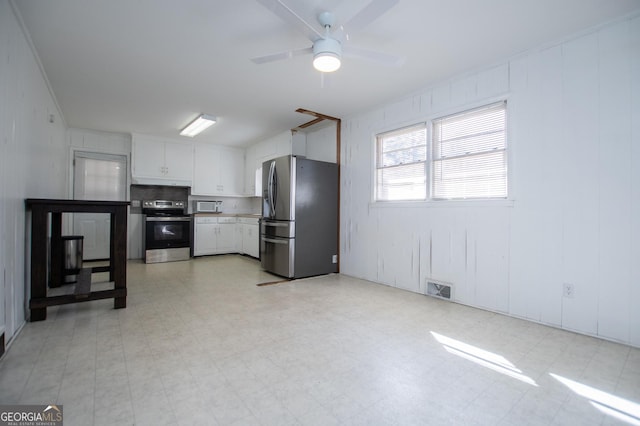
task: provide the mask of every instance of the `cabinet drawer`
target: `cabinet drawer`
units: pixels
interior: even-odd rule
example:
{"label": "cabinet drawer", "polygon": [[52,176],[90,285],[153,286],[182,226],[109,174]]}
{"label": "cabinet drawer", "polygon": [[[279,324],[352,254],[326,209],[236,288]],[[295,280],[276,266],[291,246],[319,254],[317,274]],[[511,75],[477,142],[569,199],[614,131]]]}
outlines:
{"label": "cabinet drawer", "polygon": [[259,218],[251,218],[243,217],[239,217],[238,219],[238,223],[246,224],[251,225],[258,225]]}
{"label": "cabinet drawer", "polygon": [[218,218],[216,217],[196,217],[195,223],[198,224],[214,224],[218,223]]}

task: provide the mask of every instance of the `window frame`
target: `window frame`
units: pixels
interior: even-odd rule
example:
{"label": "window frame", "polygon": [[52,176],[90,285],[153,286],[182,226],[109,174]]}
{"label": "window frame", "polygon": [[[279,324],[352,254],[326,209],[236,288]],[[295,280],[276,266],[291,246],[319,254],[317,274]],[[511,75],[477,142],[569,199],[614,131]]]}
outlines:
{"label": "window frame", "polygon": [[[429,179],[429,190],[428,199],[435,202],[465,200],[465,201],[480,200],[488,201],[497,200],[508,200],[510,192],[509,189],[509,172],[510,166],[509,145],[508,104],[506,98],[492,102],[484,103],[481,105],[468,108],[452,113],[438,116],[440,117],[430,119],[429,157],[430,172]],[[436,143],[435,136],[436,132],[435,128],[438,123],[449,119],[475,113],[484,110],[488,111],[500,108],[504,111],[504,125],[502,132],[504,135],[504,146],[500,151],[504,153],[504,164],[502,170],[504,174],[504,189],[507,193],[503,196],[478,196],[456,197],[435,197],[435,188],[436,182],[434,178],[435,168],[435,162],[445,162],[445,157],[435,157]],[[493,150],[481,151],[452,156],[449,160],[467,158],[468,159],[493,152]],[[474,135],[480,135],[480,132]]]}
{"label": "window frame", "polygon": [[[509,94],[494,97],[456,107],[445,108],[437,113],[432,113],[425,117],[418,117],[414,120],[401,121],[395,125],[382,127],[372,133],[373,145],[371,166],[371,207],[379,208],[408,207],[440,207],[455,206],[460,207],[469,206],[482,207],[499,206],[514,207],[513,174],[514,141],[511,136],[513,126],[509,121],[511,116],[510,109]],[[494,198],[432,198],[433,138],[433,122],[436,120],[493,105],[502,102],[505,106],[505,136],[506,140],[505,147],[506,175],[506,197]],[[384,134],[416,126],[425,123],[427,132],[427,150],[426,169],[427,177],[425,197],[421,199],[407,200],[377,200],[377,183],[378,137]]]}
{"label": "window frame", "polygon": [[[429,153],[430,149],[429,144],[429,125],[428,121],[422,120],[402,126],[374,133],[373,168],[373,177],[372,198],[374,203],[389,203],[424,202],[428,200],[428,193],[430,168],[429,163]],[[410,163],[407,164],[424,164],[425,191],[421,198],[409,199],[378,199],[378,171],[381,169],[388,169],[399,165],[383,167],[378,167],[381,154],[380,150],[381,148],[380,139],[386,135],[400,133],[423,127],[425,134],[425,157],[423,161]]]}

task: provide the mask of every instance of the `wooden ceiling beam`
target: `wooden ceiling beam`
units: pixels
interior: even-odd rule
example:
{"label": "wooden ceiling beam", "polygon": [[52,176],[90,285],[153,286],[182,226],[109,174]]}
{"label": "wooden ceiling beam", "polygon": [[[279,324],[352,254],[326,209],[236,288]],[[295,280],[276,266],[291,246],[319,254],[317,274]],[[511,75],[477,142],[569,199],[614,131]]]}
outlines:
{"label": "wooden ceiling beam", "polygon": [[320,117],[300,125],[295,129],[304,129],[311,126],[321,122],[326,120],[324,119],[326,118],[320,118]]}
{"label": "wooden ceiling beam", "polygon": [[302,108],[299,108],[295,111],[297,112],[314,116],[315,117],[334,121],[338,121],[341,119],[334,117],[330,116]]}

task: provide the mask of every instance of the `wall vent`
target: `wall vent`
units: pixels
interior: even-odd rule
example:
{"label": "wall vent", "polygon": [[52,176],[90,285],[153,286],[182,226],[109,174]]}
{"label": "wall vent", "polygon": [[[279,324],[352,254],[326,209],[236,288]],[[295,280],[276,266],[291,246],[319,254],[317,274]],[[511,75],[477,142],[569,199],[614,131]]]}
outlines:
{"label": "wall vent", "polygon": [[452,285],[449,283],[442,282],[431,280],[427,280],[427,295],[447,300],[451,300],[452,290]]}

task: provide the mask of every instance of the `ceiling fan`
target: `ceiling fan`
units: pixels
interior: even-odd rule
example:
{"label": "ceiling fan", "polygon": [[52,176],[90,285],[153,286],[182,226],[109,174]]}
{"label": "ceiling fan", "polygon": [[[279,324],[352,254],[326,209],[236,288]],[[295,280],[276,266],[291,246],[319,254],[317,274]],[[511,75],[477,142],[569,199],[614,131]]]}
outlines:
{"label": "ceiling fan", "polygon": [[404,58],[384,53],[356,47],[348,44],[350,34],[354,33],[368,25],[397,4],[399,0],[373,0],[342,26],[335,27],[335,16],[330,12],[326,11],[319,14],[317,18],[320,25],[320,29],[309,23],[298,13],[281,0],[256,0],[283,20],[295,27],[308,37],[312,43],[311,47],[295,49],[257,57],[251,59],[255,64],[260,64],[287,59],[306,54],[313,54],[313,65],[317,70],[325,73],[335,71],[340,68],[342,56],[356,57],[389,66],[399,66],[403,64]]}

